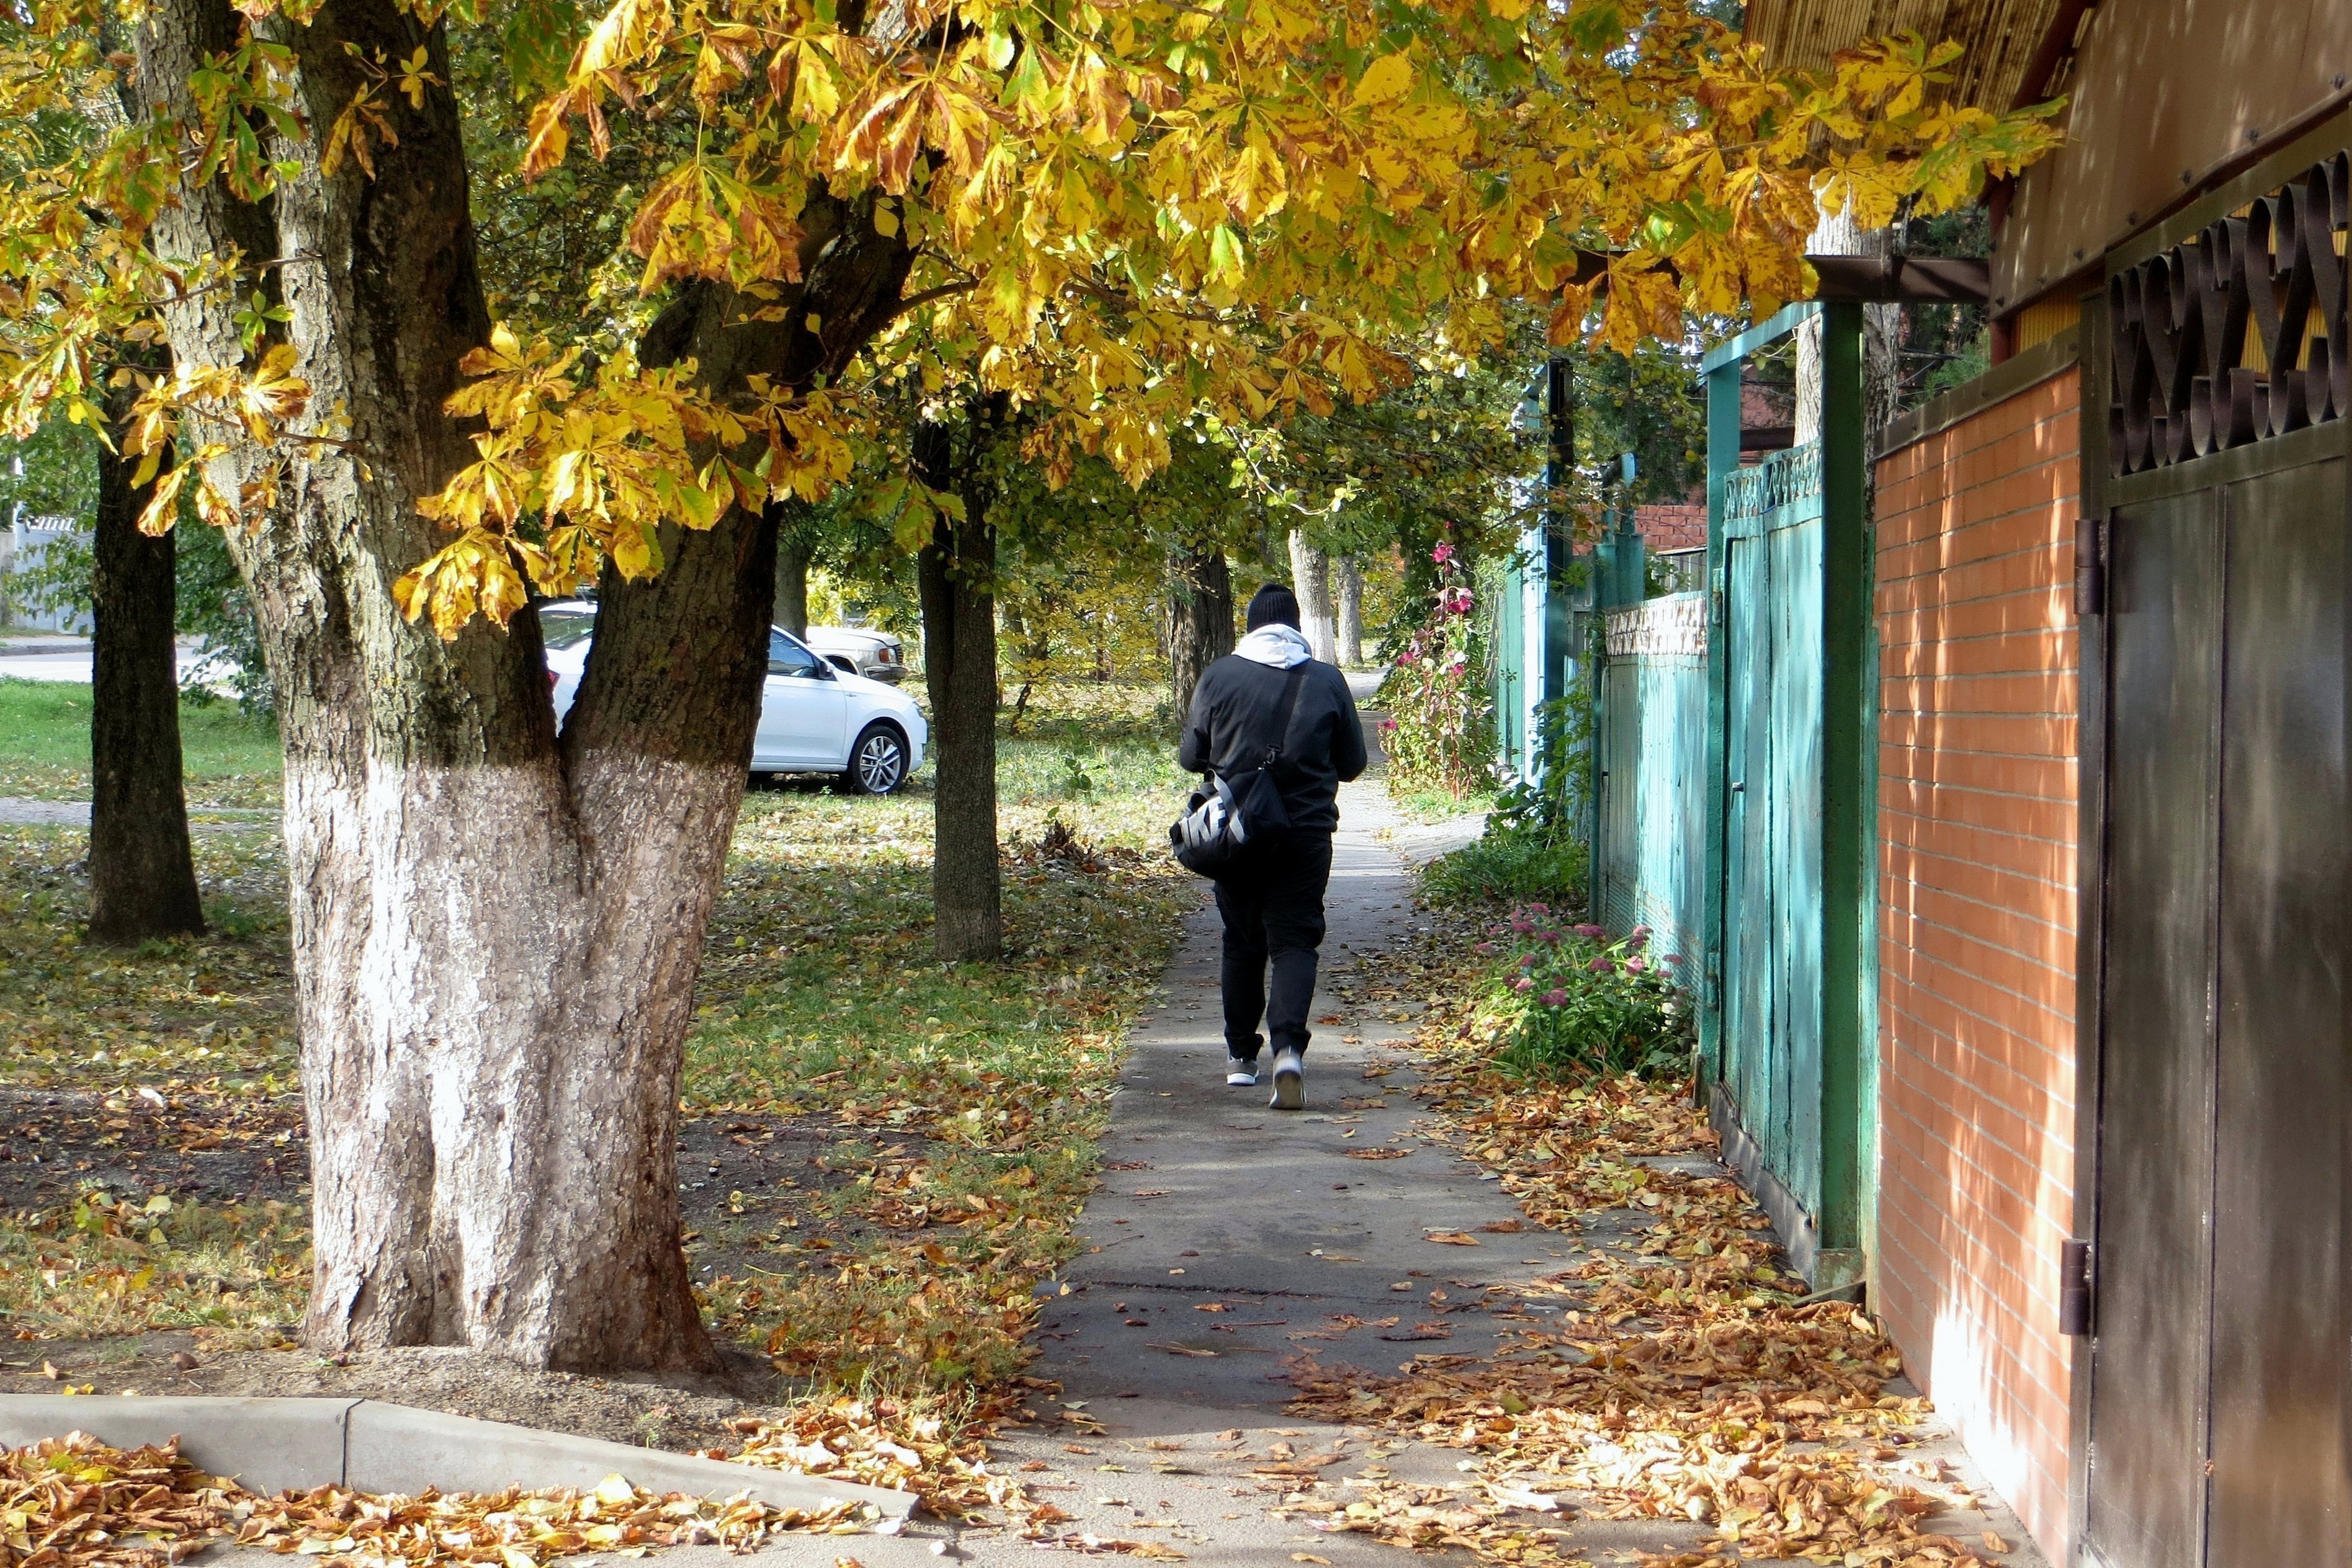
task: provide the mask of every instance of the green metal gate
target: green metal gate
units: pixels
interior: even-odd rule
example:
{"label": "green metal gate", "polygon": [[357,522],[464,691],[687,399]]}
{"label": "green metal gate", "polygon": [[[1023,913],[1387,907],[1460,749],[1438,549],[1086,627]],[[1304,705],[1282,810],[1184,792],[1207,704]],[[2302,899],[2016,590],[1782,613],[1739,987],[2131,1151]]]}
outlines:
{"label": "green metal gate", "polygon": [[[1706,966],[1700,1009],[1703,1081],[1726,1150],[1773,1218],[1798,1271],[1825,1289],[1863,1272],[1874,1158],[1874,1096],[1865,1092],[1875,1015],[1873,757],[1872,568],[1864,510],[1859,307],[1798,305],[1706,356],[1709,402],[1710,612]],[[1740,466],[1740,373],[1743,358],[1818,313],[1824,319],[1822,439]]]}

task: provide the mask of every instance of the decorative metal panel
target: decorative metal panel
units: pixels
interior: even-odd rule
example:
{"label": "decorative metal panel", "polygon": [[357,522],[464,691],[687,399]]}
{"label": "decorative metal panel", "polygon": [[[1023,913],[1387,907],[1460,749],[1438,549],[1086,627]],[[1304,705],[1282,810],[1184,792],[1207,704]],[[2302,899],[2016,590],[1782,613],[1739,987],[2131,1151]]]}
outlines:
{"label": "decorative metal panel", "polygon": [[2110,465],[2118,476],[2176,464],[2344,416],[2352,404],[2352,335],[2347,335],[2344,242],[2352,223],[2352,158],[2340,152],[2310,167],[2292,181],[2109,281],[2109,304],[2115,336],[2110,401]]}
{"label": "decorative metal panel", "polygon": [[1678,982],[1695,988],[1704,903],[1706,690],[1705,667],[1706,594],[1691,592],[1658,597],[1609,614],[1598,745],[1603,774],[1596,861],[1597,920],[1621,935],[1641,925],[1652,928],[1651,956],[1668,963]]}
{"label": "decorative metal panel", "polygon": [[1706,651],[1707,602],[1705,595],[1694,592],[1668,595],[1646,601],[1643,605],[1609,612],[1605,619],[1607,653],[1611,658],[1703,658]]}
{"label": "decorative metal panel", "polygon": [[1816,511],[1822,490],[1821,450],[1818,442],[1809,442],[1773,455],[1759,464],[1732,471],[1724,480],[1724,510],[1727,528],[1738,532],[1740,522],[1759,518],[1783,507],[1812,501]]}

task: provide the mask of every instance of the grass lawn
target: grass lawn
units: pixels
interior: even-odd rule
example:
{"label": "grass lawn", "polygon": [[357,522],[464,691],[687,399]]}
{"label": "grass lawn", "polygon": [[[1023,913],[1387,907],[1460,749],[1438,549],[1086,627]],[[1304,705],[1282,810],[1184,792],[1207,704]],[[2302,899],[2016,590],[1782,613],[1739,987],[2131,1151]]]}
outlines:
{"label": "grass lawn", "polygon": [[[44,799],[88,799],[90,789],[90,686],[0,677],[0,796]],[[217,699],[195,700],[183,696],[180,717],[186,791],[191,807],[265,807],[278,804],[280,787],[279,750],[274,726],[247,716],[233,703]]]}
{"label": "grass lawn", "polygon": [[[1200,890],[1156,849],[1184,788],[1143,689],[1034,693],[1022,734],[1001,744],[1007,957],[1001,965],[945,967],[930,956],[929,776],[901,795],[874,800],[794,780],[748,795],[710,935],[686,1064],[680,1176],[692,1257],[712,1324],[815,1386],[983,1387],[1018,1370],[1036,1281],[1068,1254],[1070,1220],[1089,1186],[1124,1035]],[[0,828],[0,1102],[13,1122],[44,1131],[43,1163],[0,1163],[0,1339],[81,1339],[153,1327],[194,1328],[224,1348],[279,1343],[303,1300],[307,1166],[299,1103],[282,859],[271,831],[200,834],[196,860],[215,934],[129,953],[86,947],[78,936],[88,896],[79,830]],[[70,686],[54,688],[53,730],[71,725]],[[26,684],[5,683],[0,700],[25,701]]]}

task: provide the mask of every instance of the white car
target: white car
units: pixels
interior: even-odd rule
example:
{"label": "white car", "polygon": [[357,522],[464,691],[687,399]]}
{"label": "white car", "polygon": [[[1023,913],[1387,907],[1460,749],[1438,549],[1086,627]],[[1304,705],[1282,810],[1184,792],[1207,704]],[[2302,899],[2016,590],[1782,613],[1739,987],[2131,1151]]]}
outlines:
{"label": "white car", "polygon": [[[887,685],[841,671],[789,633],[771,628],[768,672],[750,768],[756,773],[832,773],[855,792],[883,795],[899,789],[920,765],[928,737],[926,721],[911,698]],[[539,615],[559,723],[573,701],[591,644],[596,606],[588,601],[568,600],[541,604]]]}
{"label": "white car", "polygon": [[904,645],[900,639],[889,633],[866,628],[812,626],[803,640],[807,645],[842,670],[895,685],[903,680],[907,674]]}

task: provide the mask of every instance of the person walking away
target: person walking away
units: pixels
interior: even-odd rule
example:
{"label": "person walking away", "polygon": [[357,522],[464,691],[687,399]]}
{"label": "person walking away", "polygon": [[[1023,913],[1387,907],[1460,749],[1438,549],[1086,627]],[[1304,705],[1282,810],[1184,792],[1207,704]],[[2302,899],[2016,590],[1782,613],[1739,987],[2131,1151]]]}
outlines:
{"label": "person walking away", "polygon": [[[1313,661],[1295,595],[1286,586],[1273,582],[1259,588],[1247,607],[1247,632],[1232,653],[1212,664],[1201,677],[1179,748],[1183,769],[1227,778],[1261,764],[1270,742],[1280,747],[1271,772],[1290,824],[1286,835],[1249,848],[1214,883],[1223,929],[1222,982],[1229,1086],[1255,1086],[1259,1081],[1259,1055],[1269,1039],[1273,1051],[1272,1109],[1301,1109],[1309,1014],[1326,925],[1324,904],[1331,867],[1339,784],[1360,778],[1368,762],[1360,719],[1344,675],[1336,666]],[[1284,733],[1275,737],[1293,669],[1306,665]]]}

